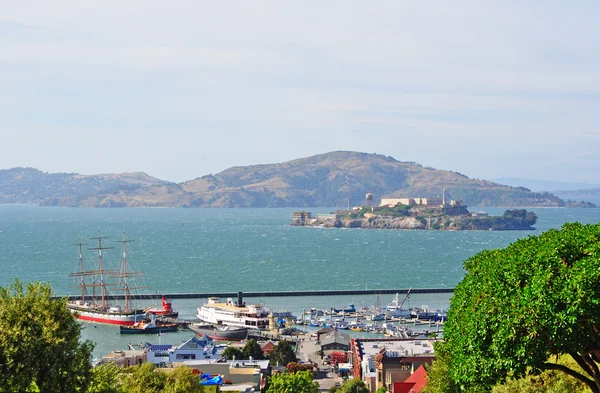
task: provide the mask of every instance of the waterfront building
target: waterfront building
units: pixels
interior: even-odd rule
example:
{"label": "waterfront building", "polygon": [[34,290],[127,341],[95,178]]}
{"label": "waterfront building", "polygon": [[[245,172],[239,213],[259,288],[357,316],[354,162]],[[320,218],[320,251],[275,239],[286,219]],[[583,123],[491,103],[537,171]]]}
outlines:
{"label": "waterfront building", "polygon": [[113,363],[120,367],[124,368],[131,366],[140,365],[147,361],[147,354],[145,350],[113,350],[108,354],[104,356],[100,359],[94,363],[94,367],[100,365],[109,363]]}
{"label": "waterfront building", "polygon": [[433,344],[436,339],[401,339],[379,338],[359,338],[351,340],[350,349],[353,378],[361,379],[371,386],[372,391],[384,386],[390,390],[395,382],[405,382],[419,367],[432,362],[435,358]]}
{"label": "waterfront building", "polygon": [[161,344],[155,345],[149,344],[146,346],[147,354],[147,361],[160,366],[188,360],[194,360],[207,359],[218,360],[222,358],[222,353],[228,345],[222,344],[216,344],[207,335],[202,336],[196,336],[191,338],[178,346],[173,346],[169,344]]}
{"label": "waterfront building", "polygon": [[437,207],[444,206],[446,201],[442,198],[410,198],[406,197],[404,198],[382,198],[379,207],[394,207],[399,204],[411,206],[420,205],[418,206]]}
{"label": "waterfront building", "polygon": [[266,380],[271,373],[271,368],[269,360],[256,360],[252,359],[242,360],[237,360],[217,361],[213,359],[205,360],[190,360],[179,363],[174,363],[174,366],[182,364],[196,370],[202,374],[221,375],[226,385],[251,385],[258,391],[265,386]]}
{"label": "waterfront building", "polygon": [[349,335],[343,334],[336,330],[334,330],[322,337],[320,342],[323,353],[335,351],[340,351],[345,352],[349,351],[350,341]]}

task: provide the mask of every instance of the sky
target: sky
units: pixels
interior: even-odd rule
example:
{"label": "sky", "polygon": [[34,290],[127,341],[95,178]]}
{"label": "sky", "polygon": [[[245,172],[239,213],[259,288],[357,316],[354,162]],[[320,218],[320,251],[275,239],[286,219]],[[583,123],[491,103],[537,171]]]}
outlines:
{"label": "sky", "polygon": [[0,168],[33,167],[46,172],[74,172],[84,174],[139,172],[178,183],[235,166],[275,163],[337,150],[348,150],[389,155],[399,160],[460,172],[472,178],[492,179],[505,177],[600,184],[600,24],[596,23],[600,8],[598,1],[378,1],[135,1],[20,1],[0,0]]}

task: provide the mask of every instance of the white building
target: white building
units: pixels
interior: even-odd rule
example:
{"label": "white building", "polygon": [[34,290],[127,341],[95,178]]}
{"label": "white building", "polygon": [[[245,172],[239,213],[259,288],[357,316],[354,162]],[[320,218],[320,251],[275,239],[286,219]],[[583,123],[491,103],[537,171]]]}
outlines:
{"label": "white building", "polygon": [[216,344],[207,336],[192,337],[192,338],[178,346],[173,346],[169,344],[157,345],[148,345],[147,361],[159,365],[163,365],[175,362],[181,362],[189,360],[218,360],[222,358],[222,354],[227,345],[223,344]]}

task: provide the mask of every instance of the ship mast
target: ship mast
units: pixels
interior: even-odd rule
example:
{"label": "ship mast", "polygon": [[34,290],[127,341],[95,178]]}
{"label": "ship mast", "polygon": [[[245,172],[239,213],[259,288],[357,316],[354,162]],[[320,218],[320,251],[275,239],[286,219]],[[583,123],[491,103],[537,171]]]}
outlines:
{"label": "ship mast", "polygon": [[122,273],[112,275],[112,277],[119,278],[123,278],[124,287],[119,289],[124,291],[125,303],[125,311],[128,312],[130,311],[129,305],[129,301],[130,293],[131,289],[137,289],[143,287],[130,287],[128,281],[128,277],[140,276],[144,275],[140,272],[128,272],[127,267],[127,263],[126,244],[134,240],[127,240],[126,236],[124,231],[122,235],[122,240],[115,242],[122,243],[123,262],[122,267]]}
{"label": "ship mast", "polygon": [[79,285],[81,289],[81,300],[85,302],[85,295],[86,285],[84,277],[86,275],[84,271],[83,264],[83,257],[82,246],[87,244],[81,242],[81,237],[78,238],[78,243],[72,245],[78,246],[79,250],[79,271],[75,273],[70,274],[71,277],[80,277]]}
{"label": "ship mast", "polygon": [[91,248],[88,250],[98,250],[99,262],[99,270],[95,273],[99,274],[100,280],[100,284],[93,284],[93,286],[100,286],[101,290],[101,306],[103,310],[106,306],[105,296],[106,288],[106,283],[104,279],[104,274],[108,272],[103,269],[103,255],[102,251],[108,249],[112,249],[115,247],[102,247],[102,239],[106,239],[110,237],[102,237],[100,234],[100,230],[98,230],[98,238],[89,238],[92,240],[98,240],[98,248]]}

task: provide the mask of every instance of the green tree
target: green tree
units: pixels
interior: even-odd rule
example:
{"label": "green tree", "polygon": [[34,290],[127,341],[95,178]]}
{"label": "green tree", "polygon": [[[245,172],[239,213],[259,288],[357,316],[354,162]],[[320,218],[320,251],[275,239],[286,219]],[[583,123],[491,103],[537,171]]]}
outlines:
{"label": "green tree", "polygon": [[362,380],[358,379],[349,379],[342,385],[338,391],[338,393],[370,393],[370,391]]}
{"label": "green tree", "polygon": [[278,365],[286,366],[288,363],[297,361],[296,356],[292,347],[287,341],[281,339],[274,348],[269,357],[271,365]]}
{"label": "green tree", "polygon": [[178,366],[171,372],[167,374],[165,385],[164,393],[202,393],[204,390],[203,386],[200,384],[200,380],[198,375],[193,374],[192,369],[186,366]]}
{"label": "green tree", "polygon": [[[600,393],[600,375],[597,364],[600,360],[600,233],[600,224],[592,225],[570,223],[557,230],[550,230],[538,236],[519,240],[505,249],[483,251],[464,262],[466,275],[456,288],[452,299],[444,334],[448,350],[452,355],[450,373],[454,381],[465,389],[473,391],[477,388],[487,391],[510,375],[516,379],[523,377],[530,370],[535,373],[541,370],[556,370],[564,372],[585,384],[595,393]],[[568,353],[581,370],[560,364],[548,362],[549,357]]]}
{"label": "green tree", "polygon": [[[566,374],[556,370],[547,370],[539,374],[531,374],[519,379],[508,378],[505,384],[497,385],[492,389],[492,393],[510,393],[514,392],[525,393],[570,393],[574,392],[583,393],[590,393],[591,391],[584,383]],[[578,365],[568,356],[564,356],[559,359],[558,363],[562,364],[566,366],[578,369]]]}
{"label": "green tree", "polygon": [[318,393],[320,392],[318,383],[312,380],[312,373],[309,371],[300,371],[292,374],[287,372],[285,372],[273,375],[270,379],[268,388],[266,392],[269,393]]}
{"label": "green tree", "polygon": [[91,381],[87,389],[87,393],[118,393],[125,392],[121,389],[122,384],[120,376],[122,369],[117,366],[113,363],[107,363],[98,366],[93,369]]}
{"label": "green tree", "polygon": [[436,358],[430,365],[426,365],[427,377],[427,383],[421,392],[424,393],[460,393],[460,387],[451,379],[449,370],[452,358],[451,354],[448,351],[444,342],[439,341],[434,343]]}
{"label": "green tree", "polygon": [[11,286],[0,288],[0,391],[27,391],[39,389],[41,391],[68,391],[72,392],[85,391],[92,376],[91,357],[93,345],[90,341],[79,342],[81,329],[79,324],[72,316],[66,306],[66,300],[54,300],[50,284],[30,283],[24,288],[22,282],[17,279]]}
{"label": "green tree", "polygon": [[245,344],[242,350],[243,355],[244,359],[248,359],[251,357],[256,360],[261,360],[265,358],[264,355],[263,350],[255,339],[251,339]]}
{"label": "green tree", "polygon": [[234,359],[234,358],[239,360],[244,358],[243,351],[238,348],[231,346],[229,346],[223,351],[222,356],[226,359],[230,360]]}
{"label": "green tree", "polygon": [[143,363],[142,365],[130,367],[128,375],[123,375],[123,389],[129,393],[161,393],[165,388],[167,377],[165,373],[156,370],[154,363]]}

